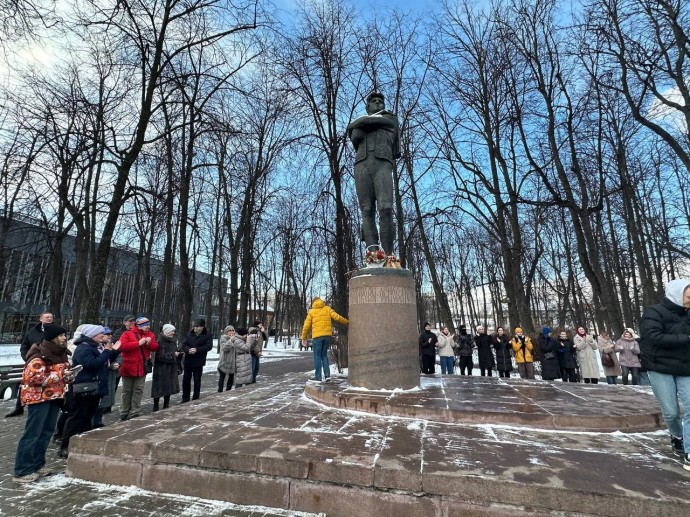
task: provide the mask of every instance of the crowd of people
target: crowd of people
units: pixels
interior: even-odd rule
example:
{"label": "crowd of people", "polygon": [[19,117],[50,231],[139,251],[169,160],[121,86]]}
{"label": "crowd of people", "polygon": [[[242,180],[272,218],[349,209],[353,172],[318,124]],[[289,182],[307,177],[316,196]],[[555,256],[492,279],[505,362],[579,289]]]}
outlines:
{"label": "crowd of people", "polygon": [[[71,339],[67,340],[67,330],[53,323],[53,314],[46,312],[39,316],[39,323],[29,329],[19,349],[25,364],[16,408],[5,417],[19,416],[28,411],[25,427],[17,447],[13,480],[22,483],[32,482],[50,473],[45,458],[51,438],[60,445],[58,456],[68,458],[70,439],[75,435],[103,426],[103,415],[113,410],[116,392],[120,386],[120,420],[125,421],[140,416],[147,374],[152,374],[151,395],[154,410],[166,409],[170,407],[171,396],[180,392],[179,376],[182,375],[182,404],[200,397],[202,375],[208,353],[212,350],[213,340],[203,319],[194,320],[191,331],[180,341],[176,337],[176,327],[171,324],[163,325],[158,335],[151,331],[151,321],[144,316],[128,315],[123,320],[123,327],[116,332],[98,324],[83,324],[76,328]],[[262,351],[268,337],[261,322],[257,321],[249,328],[226,327],[219,339],[219,392],[256,382]]]}
{"label": "crowd of people", "polygon": [[514,370],[524,379],[534,379],[538,373],[534,363],[540,363],[541,379],[546,380],[560,379],[564,382],[580,382],[598,384],[600,376],[599,360],[609,384],[615,384],[620,376],[624,384],[649,384],[646,370],[642,368],[640,357],[641,353],[638,338],[631,328],[626,329],[620,339],[612,341],[608,333],[603,332],[597,337],[588,333],[581,325],[571,337],[564,329],[555,336],[551,328],[545,326],[534,341],[519,327],[515,328],[512,339],[503,327],[498,327],[495,332],[487,333],[484,325],[477,325],[474,333],[469,334],[465,325],[460,326],[457,334],[450,334],[448,327],[442,327],[437,335],[427,321],[419,337],[420,371],[424,374],[433,374],[436,370],[436,356],[442,374],[454,374],[457,367],[460,375],[471,375],[476,365],[482,376],[492,376],[495,369],[499,377],[508,378]]}

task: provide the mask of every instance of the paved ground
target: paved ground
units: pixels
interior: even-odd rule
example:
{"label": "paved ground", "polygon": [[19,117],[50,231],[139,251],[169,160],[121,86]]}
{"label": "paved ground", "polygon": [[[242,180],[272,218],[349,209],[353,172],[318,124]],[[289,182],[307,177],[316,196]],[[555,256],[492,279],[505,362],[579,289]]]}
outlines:
{"label": "paved ground", "polygon": [[[671,454],[666,430],[635,432],[610,431],[610,416],[636,413],[644,418],[659,411],[647,387],[570,384],[437,375],[421,377],[420,387],[395,395],[358,389],[353,400],[383,407],[398,403],[404,415],[372,415],[356,409],[325,406],[306,397],[305,391],[349,397],[346,379],[335,376],[331,383],[315,383],[293,375],[279,375],[251,390],[212,395],[182,408],[178,414],[161,412],[79,437],[72,445],[67,473],[83,479],[211,498],[301,512],[323,513],[331,517],[387,516],[428,517],[535,515],[637,517],[687,517],[690,513],[690,475]],[[496,408],[509,420],[517,413],[540,416],[532,425],[484,418]],[[452,406],[475,418],[458,422],[436,419],[429,408],[446,413]],[[608,430],[583,431],[600,417]],[[586,416],[587,426],[578,423],[578,415]],[[634,423],[634,414],[619,421]]]}
{"label": "paved ground", "polygon": [[[84,516],[118,516],[127,517],[172,516],[183,515],[187,517],[202,516],[253,517],[293,516],[299,514],[278,509],[241,506],[228,503],[178,495],[170,495],[83,481],[64,476],[65,462],[57,457],[57,446],[51,446],[47,456],[48,464],[58,472],[26,487],[11,481],[17,442],[24,426],[25,417],[1,418],[14,408],[14,401],[0,401],[0,508],[0,516]],[[307,377],[307,372],[311,367],[311,353],[306,352],[262,365],[259,380],[256,385],[240,388],[239,393],[243,390],[248,393],[277,375],[281,376],[291,372],[303,382]],[[216,390],[218,374],[208,373],[202,377],[202,400]],[[172,414],[179,409],[180,394],[173,398]],[[118,416],[111,413],[104,418],[107,425],[114,423]],[[151,412],[150,398],[144,406],[144,415]],[[145,394],[150,393],[150,386],[147,382]]]}

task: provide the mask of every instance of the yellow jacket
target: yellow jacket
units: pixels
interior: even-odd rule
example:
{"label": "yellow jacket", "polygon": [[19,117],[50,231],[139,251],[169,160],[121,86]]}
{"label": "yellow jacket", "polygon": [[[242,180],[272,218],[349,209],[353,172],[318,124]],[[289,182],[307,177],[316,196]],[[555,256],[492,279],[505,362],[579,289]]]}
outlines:
{"label": "yellow jacket", "polygon": [[514,337],[511,342],[512,346],[515,356],[516,363],[533,363],[533,357],[531,352],[533,348],[533,345],[530,338],[527,336],[525,336],[525,343],[524,358],[523,353],[522,344],[518,338]]}
{"label": "yellow jacket", "polygon": [[313,301],[311,310],[309,311],[303,326],[301,340],[307,339],[310,329],[312,334],[312,338],[315,338],[332,335],[332,328],[331,319],[343,325],[348,325],[348,320],[337,313],[330,307],[325,305],[325,302],[321,298],[317,298]]}

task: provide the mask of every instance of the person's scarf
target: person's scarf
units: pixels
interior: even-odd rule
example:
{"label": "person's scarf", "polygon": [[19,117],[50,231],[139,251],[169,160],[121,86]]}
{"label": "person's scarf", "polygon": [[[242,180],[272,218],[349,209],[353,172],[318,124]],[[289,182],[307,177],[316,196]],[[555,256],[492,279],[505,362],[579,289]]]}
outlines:
{"label": "person's scarf", "polygon": [[47,366],[68,362],[68,357],[69,353],[67,347],[64,345],[57,344],[52,341],[43,340],[40,344],[33,344],[27,354],[27,362],[28,362],[35,358],[40,357]]}

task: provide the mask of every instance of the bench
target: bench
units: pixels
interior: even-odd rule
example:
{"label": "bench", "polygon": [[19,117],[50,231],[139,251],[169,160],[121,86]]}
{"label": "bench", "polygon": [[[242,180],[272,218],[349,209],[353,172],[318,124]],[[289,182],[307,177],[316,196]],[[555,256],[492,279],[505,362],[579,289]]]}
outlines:
{"label": "bench", "polygon": [[19,365],[6,365],[0,366],[0,399],[4,399],[7,388],[11,390],[10,398],[15,398],[18,394],[24,368],[23,364]]}

